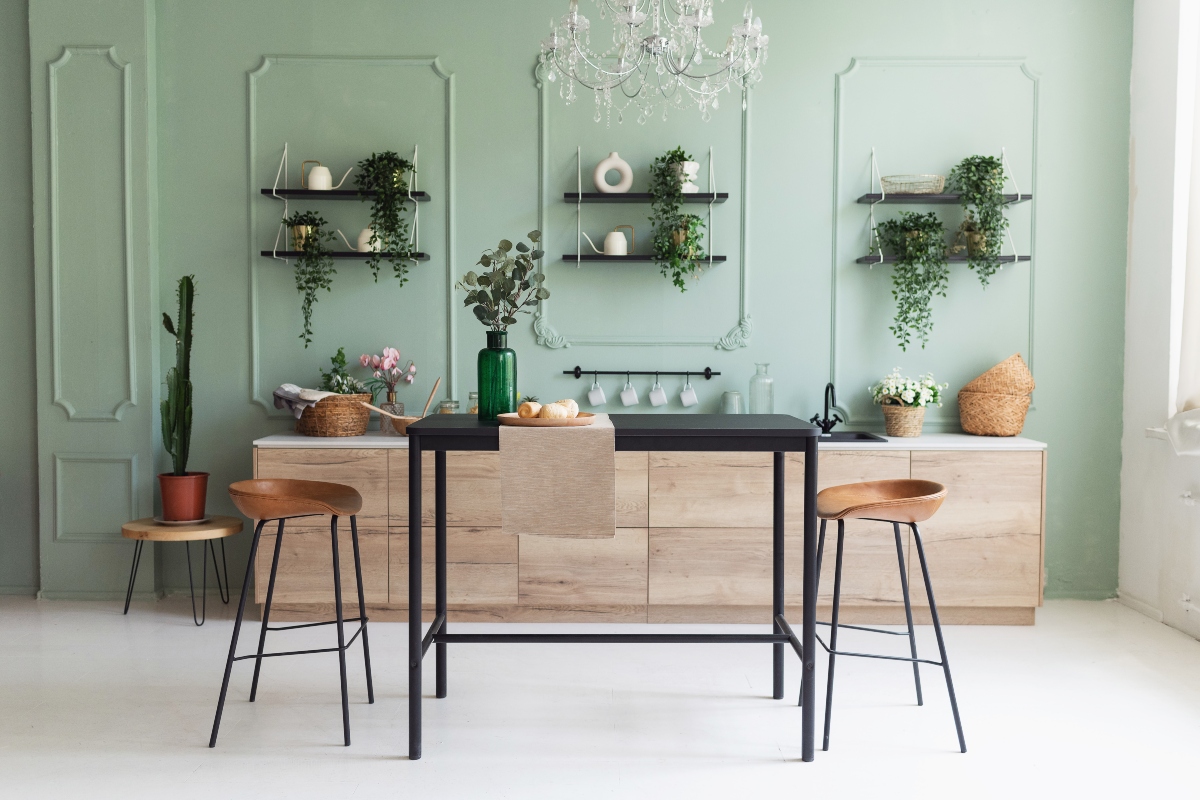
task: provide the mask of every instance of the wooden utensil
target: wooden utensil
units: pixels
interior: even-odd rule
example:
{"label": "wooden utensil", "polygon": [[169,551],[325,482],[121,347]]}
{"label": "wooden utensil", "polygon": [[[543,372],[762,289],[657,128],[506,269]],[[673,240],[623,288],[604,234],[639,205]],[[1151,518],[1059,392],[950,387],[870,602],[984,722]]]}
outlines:
{"label": "wooden utensil", "polygon": [[580,412],[576,418],[520,418],[516,412],[508,412],[497,415],[500,424],[516,426],[533,427],[571,427],[591,425],[595,420],[595,414],[588,412]]}
{"label": "wooden utensil", "polygon": [[386,416],[392,420],[392,425],[400,435],[406,435],[406,430],[408,425],[418,420],[418,417],[397,415],[386,411],[365,401],[361,403],[369,409],[377,412],[382,416]]}
{"label": "wooden utensil", "polygon": [[439,377],[435,382],[421,416],[423,417],[427,415],[428,409],[441,383],[441,378]]}

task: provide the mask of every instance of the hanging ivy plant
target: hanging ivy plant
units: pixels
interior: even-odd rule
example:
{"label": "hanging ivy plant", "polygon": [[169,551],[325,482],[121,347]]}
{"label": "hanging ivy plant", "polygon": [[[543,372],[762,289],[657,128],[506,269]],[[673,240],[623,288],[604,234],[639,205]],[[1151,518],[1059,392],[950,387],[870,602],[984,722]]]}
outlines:
{"label": "hanging ivy plant", "polygon": [[931,303],[935,295],[945,297],[948,284],[949,270],[946,257],[945,230],[941,221],[934,213],[903,212],[899,218],[881,223],[876,228],[878,253],[887,248],[897,258],[893,271],[893,295],[897,304],[894,324],[889,328],[896,337],[902,350],[906,351],[914,336],[920,340],[923,349],[927,343],[932,327]]}
{"label": "hanging ivy plant", "polygon": [[[961,200],[966,217],[959,229],[958,241],[965,240],[969,267],[976,271],[982,285],[986,287],[991,277],[1000,267],[999,259],[1004,235],[1009,223],[1003,212],[1005,173],[1002,159],[991,156],[971,156],[964,159],[949,174],[947,183],[950,190],[961,194]],[[956,251],[961,250],[964,245],[956,243]]]}
{"label": "hanging ivy plant", "polygon": [[[416,262],[411,255],[412,249],[409,222],[401,215],[409,199],[406,175],[414,171],[413,164],[392,151],[373,153],[370,157],[359,162],[357,166],[356,183],[364,201],[372,198],[371,219],[372,234],[370,242],[373,251],[367,261],[377,283],[380,266],[385,255],[402,287],[406,282],[409,265]],[[373,192],[374,198],[368,197]]]}
{"label": "hanging ivy plant", "polygon": [[311,320],[313,307],[317,300],[317,293],[320,289],[331,290],[332,277],[336,272],[328,244],[334,240],[334,232],[325,230],[326,221],[320,216],[310,211],[299,211],[282,220],[293,239],[293,246],[299,253],[294,266],[294,273],[297,290],[302,296],[303,331],[299,338],[304,340],[306,349],[311,342],[312,332]]}
{"label": "hanging ivy plant", "polygon": [[652,243],[654,259],[661,271],[681,292],[686,291],[685,276],[699,274],[702,270],[701,263],[708,258],[703,249],[704,222],[699,216],[681,213],[682,198],[681,181],[673,166],[693,159],[678,147],[653,160],[650,172]]}

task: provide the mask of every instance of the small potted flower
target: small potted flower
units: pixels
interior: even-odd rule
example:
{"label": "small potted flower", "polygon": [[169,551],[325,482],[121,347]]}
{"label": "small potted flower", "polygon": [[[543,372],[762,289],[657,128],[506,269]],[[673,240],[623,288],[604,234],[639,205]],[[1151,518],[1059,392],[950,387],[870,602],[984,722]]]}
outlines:
{"label": "small potted flower", "polygon": [[886,376],[877,384],[869,388],[875,403],[881,405],[884,416],[886,435],[897,437],[920,437],[923,424],[925,408],[931,405],[941,406],[941,393],[949,384],[937,384],[930,373],[915,379],[901,377],[898,366],[891,374]]}
{"label": "small potted flower", "polygon": [[[396,348],[384,347],[380,355],[362,354],[359,359],[361,366],[373,370],[372,377],[365,382],[374,396],[382,391],[386,393],[386,402],[380,405],[381,409],[389,414],[404,417],[404,405],[396,400],[396,387],[402,382],[413,384],[417,367],[411,359],[404,367],[399,366],[400,354]],[[396,428],[394,419],[385,415],[380,415],[380,432],[389,435],[403,435],[404,431]]]}

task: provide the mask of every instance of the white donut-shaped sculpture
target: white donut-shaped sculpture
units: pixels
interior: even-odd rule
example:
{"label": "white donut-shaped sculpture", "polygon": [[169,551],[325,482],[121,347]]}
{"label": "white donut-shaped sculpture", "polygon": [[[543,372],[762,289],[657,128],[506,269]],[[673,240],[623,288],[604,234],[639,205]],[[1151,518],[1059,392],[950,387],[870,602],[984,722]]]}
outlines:
{"label": "white donut-shaped sculpture", "polygon": [[[633,175],[629,164],[620,158],[617,152],[611,152],[608,157],[597,164],[593,177],[597,191],[604,193],[625,193],[629,191],[632,185]],[[620,181],[615,185],[606,183],[606,175],[609,170],[616,170],[620,175]]]}

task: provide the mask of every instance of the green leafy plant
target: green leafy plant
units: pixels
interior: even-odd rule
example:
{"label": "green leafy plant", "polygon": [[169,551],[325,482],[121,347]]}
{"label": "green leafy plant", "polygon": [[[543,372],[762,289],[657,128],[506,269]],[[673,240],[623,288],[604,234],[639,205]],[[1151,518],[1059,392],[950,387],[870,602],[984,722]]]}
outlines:
{"label": "green leafy plant", "polygon": [[527,236],[533,247],[519,241],[515,246],[507,239],[501,240],[496,249],[484,252],[477,263],[489,271],[478,273],[470,270],[455,286],[468,292],[463,304],[471,308],[478,321],[493,330],[505,331],[509,325],[516,322],[518,313],[528,314],[542,301],[550,298],[550,292],[543,287],[545,275],[537,271],[535,262],[545,254],[537,246],[542,236],[536,229]]}
{"label": "green leafy plant", "polygon": [[[965,239],[969,267],[976,271],[982,285],[986,287],[991,277],[1000,267],[999,259],[1004,235],[1009,223],[1003,212],[1005,173],[1002,159],[991,156],[971,156],[964,159],[950,171],[947,182],[950,190],[961,194],[961,203],[967,215],[959,229],[958,241]],[[955,250],[960,251],[964,247],[956,243]]]}
{"label": "green leafy plant", "polygon": [[175,476],[185,476],[189,456],[192,419],[192,385],[190,379],[194,289],[194,276],[189,275],[180,277],[177,288],[178,310],[176,324],[167,313],[163,312],[163,326],[176,340],[176,364],[166,374],[167,397],[160,404],[162,436],[164,447],[171,457]]}
{"label": "green leafy plant", "polygon": [[949,272],[946,256],[945,229],[939,218],[932,213],[903,212],[899,218],[881,223],[876,228],[878,252],[888,249],[898,258],[893,269],[893,295],[897,304],[894,324],[889,328],[898,339],[901,349],[906,351],[914,336],[920,339],[922,348],[926,346],[932,327],[931,303],[935,295],[946,296]]}
{"label": "green leafy plant", "polygon": [[349,375],[347,367],[347,362],[343,347],[339,347],[337,354],[330,359],[332,366],[329,372],[320,369],[321,377],[320,390],[332,392],[338,394],[360,394],[371,393],[364,383]]}
{"label": "green leafy plant", "polygon": [[[377,283],[380,266],[385,253],[401,286],[406,283],[409,264],[416,264],[411,255],[412,247],[409,224],[402,214],[409,199],[406,175],[414,171],[414,165],[393,151],[374,153],[370,156],[357,164],[356,184],[364,201],[372,199],[371,218],[372,235],[370,241],[373,251],[367,261]],[[373,199],[369,197],[370,192],[374,193]],[[376,247],[383,252],[374,251]]]}
{"label": "green leafy plant", "polygon": [[335,239],[333,232],[325,230],[326,220],[313,212],[298,211],[282,221],[293,237],[293,244],[299,252],[294,268],[295,281],[297,290],[302,296],[303,331],[299,338],[303,339],[306,349],[312,340],[312,309],[317,300],[317,292],[322,289],[331,291],[332,277],[336,272],[328,244]]}
{"label": "green leafy plant", "polygon": [[701,264],[707,257],[703,249],[704,222],[699,216],[681,213],[682,198],[681,181],[673,165],[693,160],[682,148],[678,147],[653,160],[650,171],[652,242],[653,256],[664,277],[668,277],[681,292],[686,291],[685,276],[698,275],[702,271]]}

